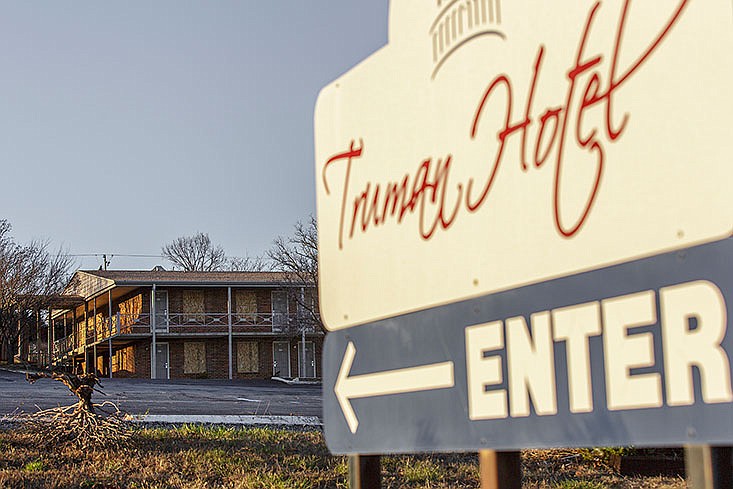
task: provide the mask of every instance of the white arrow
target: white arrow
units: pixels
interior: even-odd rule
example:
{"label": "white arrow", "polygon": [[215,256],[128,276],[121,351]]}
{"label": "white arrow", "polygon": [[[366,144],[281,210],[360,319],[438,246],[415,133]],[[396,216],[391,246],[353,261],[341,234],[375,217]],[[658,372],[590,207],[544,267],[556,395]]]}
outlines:
{"label": "white arrow", "polygon": [[349,377],[356,351],[354,343],[349,341],[334,388],[335,394],[338,400],[351,432],[355,433],[359,423],[351,405],[350,399],[370,397],[454,387],[454,363],[449,361],[441,363]]}

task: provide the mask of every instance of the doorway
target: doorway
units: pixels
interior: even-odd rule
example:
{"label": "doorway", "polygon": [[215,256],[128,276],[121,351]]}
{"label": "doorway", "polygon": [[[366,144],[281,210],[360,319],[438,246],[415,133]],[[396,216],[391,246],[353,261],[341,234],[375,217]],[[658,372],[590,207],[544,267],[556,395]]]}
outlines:
{"label": "doorway", "polygon": [[272,311],[272,320],[273,332],[278,333],[285,332],[288,322],[288,295],[286,291],[274,291],[271,293]]}
{"label": "doorway", "polygon": [[155,350],[156,354],[155,377],[157,379],[169,379],[170,370],[169,367],[169,347],[168,343],[156,343],[156,347]]}
{"label": "doorway", "polygon": [[290,345],[289,342],[275,341],[273,344],[273,375],[286,378],[291,378],[290,363],[290,354],[289,349]]}
{"label": "doorway", "polygon": [[155,318],[156,332],[167,332],[168,330],[169,319],[168,308],[168,295],[167,290],[155,290]]}

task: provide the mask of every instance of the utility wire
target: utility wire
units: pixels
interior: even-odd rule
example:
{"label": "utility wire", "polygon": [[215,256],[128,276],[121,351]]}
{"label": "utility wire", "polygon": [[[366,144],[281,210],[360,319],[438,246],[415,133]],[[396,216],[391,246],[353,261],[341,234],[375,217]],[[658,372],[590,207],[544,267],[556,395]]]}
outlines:
{"label": "utility wire", "polygon": [[157,258],[163,258],[163,255],[132,254],[108,253],[91,253],[87,254],[62,254],[62,256],[77,257],[101,257],[105,255],[109,256],[124,257],[134,257]]}

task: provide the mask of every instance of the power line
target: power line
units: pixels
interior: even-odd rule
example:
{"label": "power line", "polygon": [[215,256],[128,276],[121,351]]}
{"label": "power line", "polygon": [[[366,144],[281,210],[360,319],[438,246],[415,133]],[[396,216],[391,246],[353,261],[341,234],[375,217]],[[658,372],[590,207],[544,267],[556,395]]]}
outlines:
{"label": "power line", "polygon": [[62,254],[62,256],[75,257],[101,257],[105,256],[116,257],[130,257],[153,258],[164,258],[164,255],[133,254],[107,253],[91,253],[85,254]]}
{"label": "power line", "polygon": [[[165,258],[165,255],[159,254],[160,255],[144,254],[131,254],[109,253],[98,253],[78,254],[62,253],[61,256],[76,257],[101,257],[105,256],[112,257],[127,257],[150,258]],[[241,256],[227,255],[228,258],[237,258],[242,259],[251,258],[249,259],[257,258],[257,256],[249,255]]]}

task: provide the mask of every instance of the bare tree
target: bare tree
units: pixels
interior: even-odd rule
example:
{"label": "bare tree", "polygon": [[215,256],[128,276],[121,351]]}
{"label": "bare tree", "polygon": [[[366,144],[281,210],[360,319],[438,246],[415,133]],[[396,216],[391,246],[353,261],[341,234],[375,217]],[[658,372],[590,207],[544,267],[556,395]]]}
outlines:
{"label": "bare tree", "polygon": [[[317,221],[312,214],[306,223],[298,221],[294,226],[294,231],[292,235],[286,237],[280,236],[275,239],[272,247],[268,252],[268,256],[272,262],[273,268],[278,271],[287,272],[288,282],[298,304],[307,314],[310,320],[319,327],[323,328],[318,309],[318,254]],[[305,288],[306,293],[299,293],[300,288]]]}
{"label": "bare tree", "polygon": [[242,257],[228,257],[227,270],[232,271],[250,272],[267,271],[272,271],[274,264],[266,258],[259,256],[252,257],[248,256]]}
{"label": "bare tree", "polygon": [[163,256],[175,266],[184,271],[216,271],[226,269],[229,261],[225,254],[224,250],[220,245],[213,245],[207,233],[199,232],[192,236],[184,236],[177,238],[172,242],[163,246],[162,249]]}
{"label": "bare tree", "polygon": [[40,308],[43,297],[61,292],[69,276],[74,263],[72,258],[61,250],[54,254],[48,251],[49,241],[37,240],[25,245],[21,245],[15,242],[11,235],[12,226],[5,220],[0,220],[0,334],[7,348],[8,361],[12,362],[18,347],[19,337],[27,335],[31,320],[26,311]]}

